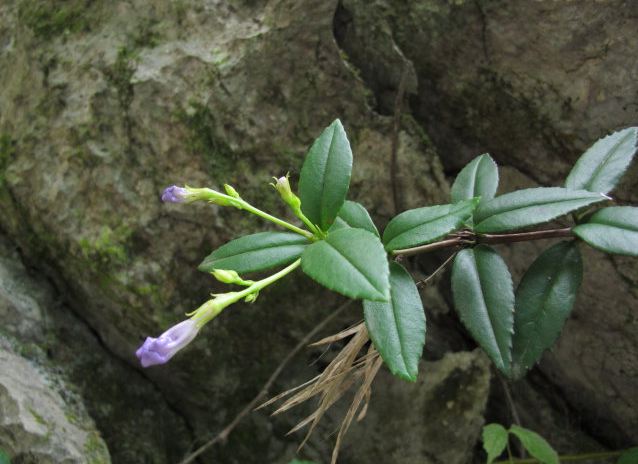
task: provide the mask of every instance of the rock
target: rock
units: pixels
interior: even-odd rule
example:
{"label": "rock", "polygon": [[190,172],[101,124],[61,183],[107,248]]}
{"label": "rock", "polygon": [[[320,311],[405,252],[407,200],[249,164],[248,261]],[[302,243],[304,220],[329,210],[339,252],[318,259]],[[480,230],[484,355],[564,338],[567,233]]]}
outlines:
{"label": "rock", "polygon": [[376,462],[383,455],[383,462],[389,464],[428,464],[468,462],[473,454],[475,444],[480,435],[481,428],[484,424],[483,415],[490,389],[490,362],[480,350],[470,352],[448,353],[441,360],[421,363],[417,383],[399,381],[385,369],[375,379],[370,407],[364,420],[353,425],[340,452],[340,463]]}
{"label": "rock", "polygon": [[[484,150],[543,183],[559,183],[578,154],[606,131],[636,121],[633,51],[636,42],[629,2],[613,8],[602,2],[533,2],[503,7],[502,3],[430,0],[395,2],[265,0],[238,2],[184,0],[159,4],[142,0],[120,3],[81,0],[42,2],[23,0],[0,5],[0,217],[0,227],[20,249],[27,264],[41,275],[36,288],[54,288],[48,299],[59,305],[43,304],[37,292],[22,292],[1,315],[13,337],[36,346],[49,337],[48,351],[32,349],[45,364],[66,366],[117,462],[173,462],[226,424],[252,398],[279,361],[338,299],[320,292],[310,280],[298,275],[264,292],[253,306],[237,305],[207,326],[189,348],[168,365],[141,371],[133,354],[146,335],[158,335],[224,287],[194,269],[207,253],[240,234],[269,229],[263,222],[215,205],[162,205],[157,197],[170,184],[219,187],[227,181],[259,207],[286,216],[285,209],[267,182],[290,171],[294,187],[303,156],[315,137],[337,116],[344,123],[353,147],[355,161],[350,198],[365,204],[382,227],[395,213],[390,184],[398,185],[398,210],[446,201],[449,188],[444,177]],[[606,396],[610,384],[596,373],[585,350],[608,306],[601,302],[580,312],[584,321],[572,348],[557,346],[556,369],[544,363],[554,382],[611,404],[603,414],[619,427],[635,427],[630,394]],[[258,455],[279,460],[290,442],[269,430],[264,416],[254,415],[226,444],[209,454],[221,462],[246,462]],[[469,343],[443,308],[436,357],[450,349],[465,349]],[[398,90],[405,87],[398,141],[398,173],[393,179],[388,171]],[[635,370],[633,357],[614,356],[614,378],[631,387]],[[616,194],[621,200],[635,201],[635,167]],[[610,293],[633,292],[630,280],[611,279]],[[634,276],[631,262],[613,261],[621,276]],[[599,411],[589,399],[573,404],[580,412]],[[623,348],[636,347],[635,335],[623,331]],[[620,311],[605,330],[612,334],[625,313]],[[454,344],[443,335],[454,330]],[[78,340],[68,349],[64,339]]]}
{"label": "rock", "polygon": [[64,392],[64,385],[57,385],[55,390],[46,379],[30,363],[10,351],[6,339],[0,338],[0,415],[0,447],[14,462],[46,464],[66,463],[71,464],[84,464],[95,463],[106,464],[111,462],[107,448],[95,426],[87,417],[78,416],[72,412],[58,391]]}
{"label": "rock", "polygon": [[[122,462],[141,462],[148,460],[158,463],[171,462],[182,457],[174,451],[178,445],[186,446],[190,439],[182,418],[178,416],[152,386],[137,372],[107,351],[93,332],[64,304],[60,302],[61,298],[49,281],[41,275],[34,274],[25,267],[17,249],[0,233],[0,319],[4,322],[0,328],[0,338],[3,342],[1,351],[11,364],[0,369],[0,389],[8,390],[13,396],[19,385],[23,390],[17,398],[10,397],[12,404],[24,397],[26,401],[56,401],[52,408],[56,410],[62,408],[71,422],[86,429],[85,433],[96,437],[96,443],[102,443],[97,430],[115,444],[115,458]],[[21,428],[19,420],[34,418],[29,415],[10,416],[0,413],[0,421],[11,420],[12,428]],[[43,379],[29,387],[28,378],[19,375],[19,369],[31,370]],[[16,449],[16,453],[29,451],[27,444],[38,443],[30,439],[14,443],[9,449]],[[31,434],[30,422],[22,426]],[[4,443],[0,432],[0,449]],[[65,443],[64,435],[58,437]],[[24,378],[26,383],[18,384]],[[69,441],[71,447],[76,441]]]}

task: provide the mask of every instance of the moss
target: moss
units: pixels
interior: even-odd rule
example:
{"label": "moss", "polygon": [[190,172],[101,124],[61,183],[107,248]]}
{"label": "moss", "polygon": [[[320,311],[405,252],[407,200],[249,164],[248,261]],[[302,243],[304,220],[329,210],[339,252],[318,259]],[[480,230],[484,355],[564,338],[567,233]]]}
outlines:
{"label": "moss", "polygon": [[90,432],[84,446],[84,450],[91,464],[110,464],[111,462],[108,451],[98,432]]}
{"label": "moss", "polygon": [[32,416],[33,416],[37,423],[43,425],[47,425],[47,423],[41,415],[39,414],[33,409],[29,407],[27,408],[29,412]]}
{"label": "moss", "polygon": [[86,238],[82,238],[79,242],[83,255],[90,263],[92,267],[98,268],[114,262],[124,263],[128,263],[129,259],[127,251],[127,243],[132,231],[124,226],[119,226],[113,230],[107,226],[103,226],[97,239],[93,240]]}
{"label": "moss", "polygon": [[70,34],[89,30],[91,21],[88,15],[90,0],[60,1],[50,1],[44,2],[37,0],[28,0],[22,2],[19,7],[19,17],[34,33],[38,37],[45,40],[53,38],[62,34]]}
{"label": "moss", "polygon": [[104,73],[107,80],[116,90],[120,106],[124,109],[128,108],[133,98],[133,87],[131,83],[131,79],[135,71],[139,54],[136,50],[131,47],[123,46],[118,48],[117,57],[114,64],[104,69]]}
{"label": "moss", "polygon": [[16,154],[15,141],[7,134],[0,136],[0,187],[2,187],[5,176],[5,172],[11,160]]}
{"label": "moss", "polygon": [[174,114],[178,123],[182,125],[187,129],[188,135],[186,142],[187,149],[195,155],[202,156],[206,164],[206,169],[211,180],[221,183],[227,182],[237,162],[237,156],[226,141],[218,135],[214,116],[210,108],[200,102],[190,102],[187,109],[178,111]]}

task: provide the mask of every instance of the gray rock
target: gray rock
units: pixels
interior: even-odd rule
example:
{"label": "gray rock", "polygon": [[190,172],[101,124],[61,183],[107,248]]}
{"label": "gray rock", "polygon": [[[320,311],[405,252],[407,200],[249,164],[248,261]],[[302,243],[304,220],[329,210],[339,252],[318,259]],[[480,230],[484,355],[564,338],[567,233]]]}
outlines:
{"label": "gray rock", "polygon": [[55,390],[46,379],[30,363],[10,351],[8,342],[0,337],[0,447],[14,462],[46,464],[85,464],[94,463],[107,464],[111,462],[107,447],[92,422],[85,417],[77,416],[69,408],[65,401],[56,390],[64,387],[58,384]]}
{"label": "gray rock", "polygon": [[[137,0],[115,5],[105,1],[38,2],[25,0],[0,4],[0,226],[20,248],[27,262],[49,285],[38,280],[34,287],[54,289],[42,298],[37,291],[4,292],[3,327],[46,364],[65,366],[118,462],[172,462],[225,425],[256,392],[285,353],[337,302],[300,275],[264,292],[254,306],[239,305],[208,325],[193,345],[168,365],[140,372],[133,353],[146,335],[157,335],[223,288],[194,269],[208,252],[241,233],[268,229],[267,224],[210,204],[185,207],[159,204],[161,189],[174,183],[217,187],[227,181],[262,209],[287,214],[268,181],[290,170],[294,186],[303,155],[312,141],[336,116],[342,119],[353,145],[355,164],[350,198],[364,203],[382,226],[394,213],[389,183],[399,184],[399,210],[448,200],[445,175],[484,150],[542,182],[559,182],[578,153],[609,129],[635,122],[635,63],[630,61],[637,40],[630,2],[526,2],[503,6],[503,2],[281,0],[230,2],[187,0],[160,3]],[[597,321],[604,320],[605,341],[618,331],[624,352],[636,352],[636,330],[620,330],[626,310],[606,319],[607,304],[588,294],[569,346],[558,344],[553,363],[541,365],[559,387],[567,385],[579,413],[591,412],[636,435],[631,385],[635,385],[635,359],[614,352],[608,370],[614,376],[600,376],[588,341],[599,336]],[[269,429],[265,417],[256,414],[227,444],[211,453],[218,462],[248,462],[257,455],[278,459],[290,443]],[[406,92],[401,123],[398,176],[391,180],[388,172],[395,98],[403,76]],[[436,338],[436,355],[468,345],[438,300],[441,329]],[[610,278],[609,294],[635,296],[635,262],[613,259],[613,266],[624,279]],[[620,199],[636,201],[636,168],[616,193]],[[623,392],[610,396],[610,377]],[[590,267],[614,274],[614,268],[595,264]],[[602,273],[591,272],[592,284]]]}

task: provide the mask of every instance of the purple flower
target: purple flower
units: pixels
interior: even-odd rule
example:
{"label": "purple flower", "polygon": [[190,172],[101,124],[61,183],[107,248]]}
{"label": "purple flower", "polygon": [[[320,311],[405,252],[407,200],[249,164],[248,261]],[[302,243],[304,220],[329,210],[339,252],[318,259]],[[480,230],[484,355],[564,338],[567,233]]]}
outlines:
{"label": "purple flower", "polygon": [[185,203],[188,199],[188,195],[191,193],[186,189],[181,187],[175,186],[171,186],[164,190],[161,198],[163,202],[176,203]]}
{"label": "purple flower", "polygon": [[191,319],[188,319],[172,327],[157,338],[147,337],[143,345],[136,351],[136,355],[140,360],[142,366],[147,367],[158,364],[163,364],[170,360],[178,351],[184,347],[194,339],[198,332],[197,324]]}

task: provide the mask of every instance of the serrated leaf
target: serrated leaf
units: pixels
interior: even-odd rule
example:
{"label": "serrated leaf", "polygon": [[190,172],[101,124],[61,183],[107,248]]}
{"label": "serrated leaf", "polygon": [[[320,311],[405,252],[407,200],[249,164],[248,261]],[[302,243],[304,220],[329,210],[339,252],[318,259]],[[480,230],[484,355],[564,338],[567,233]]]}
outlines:
{"label": "serrated leaf", "polygon": [[414,209],[403,212],[390,221],[383,234],[383,241],[388,251],[412,247],[432,242],[459,228],[472,214],[478,203],[479,199],[464,200],[450,205],[441,205]]}
{"label": "serrated leaf", "polygon": [[540,360],[544,351],[553,345],[572,309],[581,283],[583,270],[582,259],[576,244],[572,242],[560,242],[547,249],[533,262],[524,275],[515,293],[514,331],[512,353],[512,378],[519,379]]}
{"label": "serrated leaf", "polygon": [[301,170],[299,185],[299,196],[301,200],[301,209],[313,224],[317,225],[324,231],[329,229],[339,212],[344,202],[349,188],[352,166],[352,152],[344,129],[338,118],[317,138],[308,153]]}
{"label": "serrated leaf", "polygon": [[638,207],[620,206],[622,207],[611,207],[603,208],[595,212],[587,219],[587,223],[578,225],[572,229],[573,233],[590,245],[605,252],[633,256],[638,256]]}
{"label": "serrated leaf", "polygon": [[519,438],[527,452],[534,458],[544,464],[560,464],[558,456],[556,452],[542,436],[530,430],[514,425],[510,426],[510,432]]}
{"label": "serrated leaf", "polygon": [[368,231],[379,237],[378,231],[365,207],[357,202],[347,200],[344,203],[338,215],[330,229],[331,232],[345,227],[360,228]]}
{"label": "serrated leaf", "polygon": [[215,269],[233,270],[239,273],[258,271],[289,263],[299,258],[304,250],[311,243],[304,237],[292,232],[262,232],[241,237],[230,242],[213,251],[197,268],[205,272],[211,272]]}
{"label": "serrated leaf", "polygon": [[638,447],[632,447],[627,450],[622,454],[620,456],[616,462],[616,464],[634,464],[638,463]]}
{"label": "serrated leaf", "polygon": [[417,376],[419,362],[421,358],[425,342],[426,326],[425,314],[417,287],[409,273],[399,264],[393,261],[390,264],[390,300],[386,302],[363,301],[365,322],[371,339],[382,358],[392,373],[402,379],[414,382]]}
{"label": "serrated leaf", "polygon": [[514,292],[511,276],[502,258],[488,245],[479,245],[472,249],[465,249],[459,252],[454,261],[451,280],[454,303],[461,320],[477,342],[491,359],[499,370],[509,377],[511,373],[511,345],[513,326]]}
{"label": "serrated leaf", "polygon": [[451,198],[453,203],[478,197],[484,200],[493,198],[497,190],[499,178],[497,165],[491,157],[486,153],[476,158],[466,165],[458,174],[453,184],[451,191]]}
{"label": "serrated leaf", "polygon": [[613,190],[630,164],[636,151],[636,144],[638,137],[638,127],[632,127],[614,133],[599,140],[593,145],[581,156],[572,169],[565,182],[565,187],[575,189],[582,189],[594,192],[608,193]]}
{"label": "serrated leaf", "polygon": [[588,205],[609,199],[605,195],[584,190],[575,190],[557,187],[543,187],[522,190],[502,195],[487,201],[482,201],[474,213],[475,231],[479,233],[487,233],[507,231],[530,226],[550,221],[556,218]]}
{"label": "serrated leaf", "polygon": [[509,436],[507,431],[501,424],[493,423],[483,427],[482,432],[483,447],[487,454],[487,464],[491,464],[504,450],[507,444]]}
{"label": "serrated leaf", "polygon": [[314,243],[306,248],[301,257],[301,268],[307,275],[326,287],[351,298],[362,298],[374,301],[386,301],[390,298],[389,269],[386,254],[380,241],[374,234],[362,229],[344,228],[332,232],[323,240]]}

